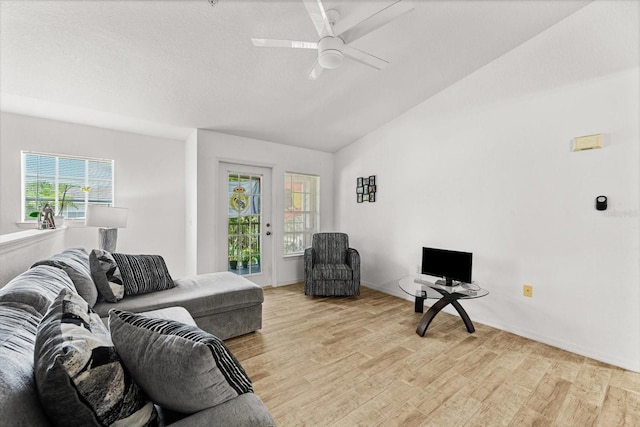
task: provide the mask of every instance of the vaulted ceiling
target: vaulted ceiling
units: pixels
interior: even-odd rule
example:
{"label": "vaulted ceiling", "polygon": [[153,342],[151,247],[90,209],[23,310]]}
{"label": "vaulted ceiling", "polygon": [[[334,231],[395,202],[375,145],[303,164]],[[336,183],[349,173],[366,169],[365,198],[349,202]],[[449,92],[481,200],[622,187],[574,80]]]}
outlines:
{"label": "vaulted ceiling", "polygon": [[[313,50],[254,47],[251,37],[315,41],[319,38],[302,0],[220,0],[213,6],[206,0],[186,1],[1,1],[0,8],[0,102],[3,110],[174,138],[184,138],[192,128],[200,128],[330,152],[337,151],[550,27],[590,2],[581,0],[571,1],[412,0],[412,11],[355,41],[353,46],[390,62],[380,71],[346,59],[340,68],[324,71],[318,80],[306,79],[318,53]],[[324,8],[338,10],[341,17],[334,27],[338,30],[349,28],[394,2],[390,0],[358,1],[325,0]]]}

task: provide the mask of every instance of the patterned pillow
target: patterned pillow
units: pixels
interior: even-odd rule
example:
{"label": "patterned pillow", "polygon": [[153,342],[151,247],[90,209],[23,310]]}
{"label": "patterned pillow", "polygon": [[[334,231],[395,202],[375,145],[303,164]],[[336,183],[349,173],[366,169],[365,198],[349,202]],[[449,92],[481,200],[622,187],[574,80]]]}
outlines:
{"label": "patterned pillow", "polygon": [[36,384],[41,403],[51,421],[60,426],[93,426],[112,425],[143,426],[156,425],[157,419],[153,404],[132,379],[122,365],[105,326],[99,317],[80,296],[68,290],[62,290],[39,325],[36,337],[34,356]]}
{"label": "patterned pillow", "polygon": [[132,255],[117,253],[112,253],[113,257],[117,263],[125,289],[125,295],[133,295],[142,294],[169,289],[175,287],[175,285],[169,273],[164,260],[161,256],[155,255]]}
{"label": "patterned pillow", "polygon": [[39,261],[32,265],[32,268],[39,265],[47,265],[59,268],[65,271],[72,281],[78,293],[88,302],[91,307],[95,306],[98,296],[98,291],[91,274],[89,256],[84,248],[70,248],[45,260]]}
{"label": "patterned pillow", "polygon": [[243,368],[220,339],[194,326],[167,319],[154,318],[113,309],[110,310],[109,323],[112,339],[123,362],[133,377],[155,402],[170,410],[190,414],[219,404],[234,398],[241,394],[253,391],[251,382]]}
{"label": "patterned pillow", "polygon": [[93,249],[89,256],[89,260],[91,275],[101,297],[108,302],[116,302],[122,299],[125,294],[125,290],[119,268],[113,256],[108,252],[103,250]]}

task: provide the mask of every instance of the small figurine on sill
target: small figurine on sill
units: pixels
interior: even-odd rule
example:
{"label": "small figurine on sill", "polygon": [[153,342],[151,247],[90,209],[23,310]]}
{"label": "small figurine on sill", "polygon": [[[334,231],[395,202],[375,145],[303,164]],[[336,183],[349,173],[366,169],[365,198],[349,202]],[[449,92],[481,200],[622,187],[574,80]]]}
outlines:
{"label": "small figurine on sill", "polygon": [[49,203],[46,203],[43,209],[42,214],[43,221],[42,224],[42,228],[45,229],[56,229],[54,217],[54,212]]}

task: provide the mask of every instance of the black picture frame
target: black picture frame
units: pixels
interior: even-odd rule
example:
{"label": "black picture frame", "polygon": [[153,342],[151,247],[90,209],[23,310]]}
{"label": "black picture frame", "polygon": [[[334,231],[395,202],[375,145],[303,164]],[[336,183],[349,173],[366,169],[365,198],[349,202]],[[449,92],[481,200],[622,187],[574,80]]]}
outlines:
{"label": "black picture frame", "polygon": [[376,202],[376,194],[377,190],[376,177],[375,175],[371,175],[367,177],[356,177],[356,187],[357,203],[370,202]]}

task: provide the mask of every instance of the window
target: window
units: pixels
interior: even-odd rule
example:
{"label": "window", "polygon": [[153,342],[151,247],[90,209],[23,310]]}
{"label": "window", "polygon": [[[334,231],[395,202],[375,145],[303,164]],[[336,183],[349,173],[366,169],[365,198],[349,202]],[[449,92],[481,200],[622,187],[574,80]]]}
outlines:
{"label": "window", "polygon": [[316,176],[290,173],[285,173],[285,182],[284,187],[285,191],[284,204],[285,208],[284,215],[284,255],[292,255],[303,254],[305,249],[311,246],[311,239],[313,234],[319,231],[319,219],[320,207],[319,192],[320,178]]}
{"label": "window", "polygon": [[95,159],[29,152],[22,151],[23,180],[22,193],[23,205],[23,220],[33,219],[32,213],[40,211],[46,203],[50,204],[56,215],[62,215],[66,218],[73,219],[84,219],[87,204],[113,205],[113,160]]}

